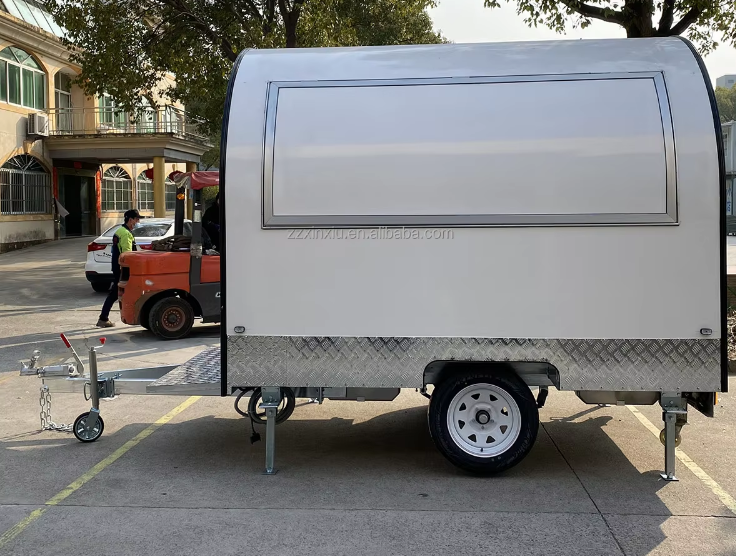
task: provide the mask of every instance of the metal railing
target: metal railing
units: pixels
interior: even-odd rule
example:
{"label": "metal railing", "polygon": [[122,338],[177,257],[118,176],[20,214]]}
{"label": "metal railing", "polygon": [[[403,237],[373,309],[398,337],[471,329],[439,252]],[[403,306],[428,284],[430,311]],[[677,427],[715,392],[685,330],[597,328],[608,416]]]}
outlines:
{"label": "metal railing", "polygon": [[134,113],[115,108],[53,108],[45,111],[48,116],[48,132],[50,136],[130,134],[171,134],[175,136],[207,143],[209,139],[202,130],[204,121],[193,117],[182,110],[172,106],[166,106],[158,108],[146,108]]}

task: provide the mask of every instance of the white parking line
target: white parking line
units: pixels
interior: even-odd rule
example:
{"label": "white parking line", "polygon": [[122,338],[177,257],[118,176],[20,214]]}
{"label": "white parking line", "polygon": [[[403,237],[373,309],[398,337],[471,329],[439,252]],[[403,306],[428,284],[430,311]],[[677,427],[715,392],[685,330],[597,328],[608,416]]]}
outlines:
{"label": "white parking line", "polygon": [[[684,452],[677,447],[675,451],[677,457],[694,475],[700,479],[703,484],[709,488],[734,515],[736,515],[736,500],[727,492],[699,466]],[[659,439],[660,431],[649,419],[636,408],[632,406],[626,406],[649,431]]]}

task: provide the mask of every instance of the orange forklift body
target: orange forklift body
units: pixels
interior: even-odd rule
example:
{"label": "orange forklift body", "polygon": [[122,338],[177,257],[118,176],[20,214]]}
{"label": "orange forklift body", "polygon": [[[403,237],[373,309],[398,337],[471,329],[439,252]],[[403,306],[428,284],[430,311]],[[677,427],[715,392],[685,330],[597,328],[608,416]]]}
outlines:
{"label": "orange forklift body", "polygon": [[[219,322],[219,311],[214,315],[201,314],[203,303],[190,290],[190,265],[192,259],[189,252],[133,251],[124,253],[120,257],[121,277],[119,283],[119,302],[122,322],[131,325],[142,325],[149,329],[149,313],[156,301],[169,297],[179,297],[184,299],[191,305],[195,317],[201,317],[206,322]],[[220,255],[203,255],[202,260],[200,284],[219,284],[220,276]]]}
{"label": "orange forklift body", "polygon": [[183,235],[185,191],[190,190],[193,203],[193,218],[190,248],[184,251],[140,251],[126,252],[120,256],[119,302],[122,322],[132,325],[140,324],[161,338],[170,340],[183,338],[189,333],[196,318],[201,318],[204,323],[219,323],[221,316],[220,287],[220,256],[203,254],[201,221],[202,201],[201,188],[219,186],[219,172],[196,171],[187,173],[175,172],[171,175],[177,184],[174,231],[174,235]]}

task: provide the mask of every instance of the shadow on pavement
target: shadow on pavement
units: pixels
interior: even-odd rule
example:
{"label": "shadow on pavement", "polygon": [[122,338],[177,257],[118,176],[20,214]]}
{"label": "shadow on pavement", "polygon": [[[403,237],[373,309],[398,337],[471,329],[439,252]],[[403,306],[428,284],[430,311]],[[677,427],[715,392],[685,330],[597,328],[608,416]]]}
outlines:
{"label": "shadow on pavement", "polygon": [[[340,417],[309,419],[310,405],[296,409],[295,417],[276,428],[276,463],[279,473],[273,477],[262,475],[265,446],[265,427],[258,427],[264,440],[253,445],[249,444],[250,424],[242,418],[226,419],[208,415],[161,427],[154,439],[142,442],[67,501],[71,504],[148,507],[219,508],[437,510],[472,512],[506,512],[538,514],[571,514],[573,522],[608,512],[599,508],[612,498],[625,499],[630,514],[640,512],[648,517],[638,525],[636,554],[647,554],[665,540],[661,526],[671,514],[656,493],[665,485],[650,473],[639,473],[603,429],[611,417],[591,417],[575,424],[567,420],[544,423],[533,451],[521,464],[495,477],[473,477],[452,466],[437,452],[427,432],[426,407],[420,406],[381,414],[360,422]],[[42,452],[46,468],[59,470],[74,465],[80,474],[86,470],[77,462],[92,450],[107,454],[120,444],[116,436],[130,437],[142,428],[138,425],[129,425],[91,445],[83,445],[70,436],[55,438],[7,438],[1,443],[0,466],[11,471],[8,485],[20,480],[12,488],[22,488],[23,461],[35,459]],[[571,547],[586,548],[586,537],[570,538]],[[484,542],[493,542],[494,530],[482,531]]]}

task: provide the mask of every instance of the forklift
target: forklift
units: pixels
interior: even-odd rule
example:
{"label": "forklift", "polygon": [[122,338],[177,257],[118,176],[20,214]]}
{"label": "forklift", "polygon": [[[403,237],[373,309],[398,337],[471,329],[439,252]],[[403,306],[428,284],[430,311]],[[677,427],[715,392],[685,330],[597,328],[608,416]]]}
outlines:
{"label": "forklift", "polygon": [[[215,251],[205,249],[203,245],[202,210],[202,190],[207,187],[219,186],[219,171],[197,171],[171,175],[177,187],[174,232],[174,237],[167,238],[172,246],[171,250],[143,250],[123,253],[120,258],[119,303],[122,323],[133,325],[140,325],[162,339],[171,340],[184,338],[189,334],[196,319],[201,319],[203,323],[219,323],[221,314],[220,291],[220,255]],[[186,198],[193,199],[191,238],[184,235],[185,202]]]}

